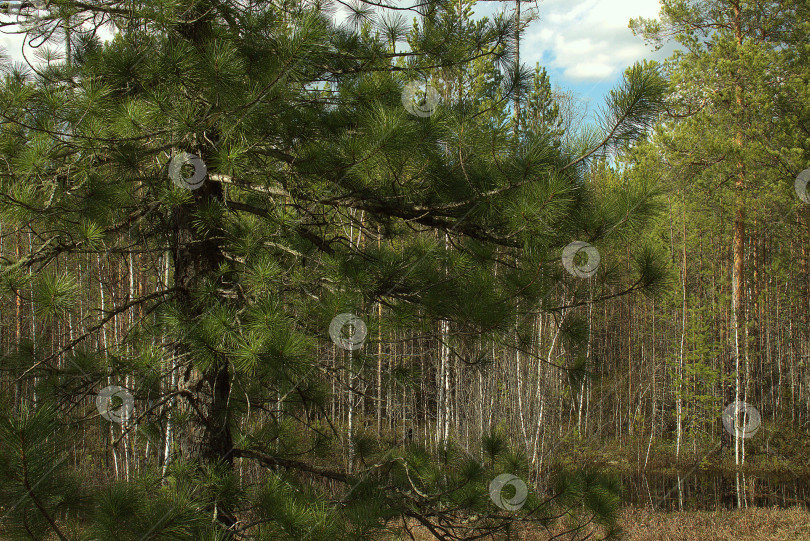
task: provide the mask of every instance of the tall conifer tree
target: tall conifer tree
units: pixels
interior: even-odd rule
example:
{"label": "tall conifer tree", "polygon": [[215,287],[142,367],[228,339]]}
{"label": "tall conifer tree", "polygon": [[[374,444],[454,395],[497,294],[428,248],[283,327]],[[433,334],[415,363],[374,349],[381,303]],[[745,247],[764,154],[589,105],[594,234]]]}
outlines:
{"label": "tall conifer tree", "polygon": [[[35,390],[36,402],[7,398],[2,429],[4,524],[11,536],[122,539],[373,539],[393,524],[419,523],[436,535],[502,530],[519,515],[499,512],[488,496],[488,483],[504,468],[521,468],[515,457],[492,445],[489,460],[453,444],[432,455],[428,447],[365,439],[362,431],[349,432],[327,407],[335,365],[323,361],[328,355],[345,363],[352,405],[368,358],[368,343],[384,336],[379,326],[428,330],[437,321],[450,321],[459,341],[498,344],[524,317],[515,307],[531,307],[568,279],[559,254],[573,240],[625,240],[655,210],[650,193],[619,186],[594,191],[584,180],[592,159],[638,140],[659,114],[664,83],[653,64],[631,67],[605,107],[602,125],[563,146],[550,121],[528,127],[517,145],[496,116],[523,76],[510,71],[514,29],[508,16],[473,23],[444,1],[424,1],[404,11],[360,2],[345,26],[335,25],[325,3],[186,1],[85,2],[53,1],[26,30],[52,50],[37,70],[8,65],[0,92],[2,221],[31,237],[19,257],[2,263],[5,288],[34,303],[38,319],[31,338],[4,357],[16,381]],[[80,483],[68,447],[80,429],[101,440],[116,421],[109,444],[139,465],[125,480]],[[545,521],[557,506],[577,507],[584,501],[588,514],[607,519],[615,506],[601,479],[584,476],[569,481],[561,498],[547,502],[532,491],[522,513]],[[414,82],[437,80],[475,64],[477,85],[458,78],[452,98],[437,104],[429,87],[410,95]],[[656,284],[662,273],[647,251],[638,252],[628,292]],[[111,402],[118,418],[94,415],[98,392],[112,384],[126,390]],[[533,118],[551,111],[540,81],[521,109]],[[142,286],[120,295],[121,259]],[[97,31],[108,22],[119,28],[111,42],[101,43]],[[359,318],[331,330],[336,317],[350,313]],[[386,307],[385,321],[371,318],[376,304]],[[567,301],[584,302],[584,292],[575,286]],[[60,40],[69,26],[69,59]],[[94,309],[77,314],[76,298]]]}

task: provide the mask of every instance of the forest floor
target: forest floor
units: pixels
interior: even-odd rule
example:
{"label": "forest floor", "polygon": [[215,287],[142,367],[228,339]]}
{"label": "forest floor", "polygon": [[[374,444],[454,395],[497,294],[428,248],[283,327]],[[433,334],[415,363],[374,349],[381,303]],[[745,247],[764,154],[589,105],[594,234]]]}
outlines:
{"label": "forest floor", "polygon": [[[619,524],[623,532],[617,539],[627,541],[810,541],[810,511],[799,507],[787,509],[775,508],[752,508],[744,510],[666,512],[635,508],[626,508],[620,512]],[[538,533],[528,531],[512,534],[510,541],[542,541],[548,539],[558,531]],[[433,541],[435,537],[426,532],[414,532],[416,541]],[[565,536],[557,539],[570,539]],[[594,539],[602,538],[599,534]]]}
{"label": "forest floor", "polygon": [[752,508],[745,510],[702,511],[692,512],[658,512],[647,509],[626,509],[621,513],[620,524],[625,533],[621,538],[630,541],[706,541],[711,540],[728,541],[810,541],[810,511],[797,507],[788,509],[774,508]]}

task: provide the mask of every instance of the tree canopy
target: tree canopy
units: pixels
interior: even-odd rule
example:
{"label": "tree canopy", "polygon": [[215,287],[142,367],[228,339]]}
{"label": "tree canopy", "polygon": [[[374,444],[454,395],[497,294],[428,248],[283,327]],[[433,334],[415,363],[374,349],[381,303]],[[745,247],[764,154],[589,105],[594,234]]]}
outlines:
{"label": "tree canopy", "polygon": [[[506,14],[474,21],[469,1],[429,0],[410,5],[358,1],[344,24],[335,23],[330,2],[185,0],[109,1],[50,0],[43,5],[22,2],[14,22],[40,60],[26,65],[4,62],[0,100],[0,224],[14,232],[14,252],[0,248],[2,285],[19,314],[30,306],[30,318],[2,359],[9,385],[0,420],[2,528],[13,538],[106,539],[378,539],[384,532],[421,525],[439,539],[471,539],[502,532],[528,520],[549,529],[562,516],[573,533],[597,522],[611,532],[618,499],[616,482],[591,472],[561,475],[551,493],[527,488],[537,458],[509,439],[491,418],[461,441],[462,421],[451,431],[450,366],[458,362],[482,372],[506,358],[523,387],[521,357],[558,367],[551,351],[562,341],[572,361],[562,369],[579,400],[598,367],[592,351],[592,324],[569,314],[633,294],[661,292],[673,277],[655,225],[666,207],[661,182],[687,176],[686,189],[712,189],[743,169],[764,172],[746,186],[764,191],[806,159],[806,138],[793,129],[806,121],[806,51],[786,54],[778,47],[808,29],[789,22],[806,7],[776,7],[772,17],[743,10],[746,39],[739,48],[719,3],[664,2],[663,21],[638,21],[634,27],[653,40],[675,35],[687,50],[670,63],[642,62],[628,68],[590,127],[567,124],[544,69],[516,65],[515,21]],[[388,432],[381,428],[383,398],[427,385],[436,393],[417,407],[437,414],[431,424]],[[540,316],[560,317],[547,358],[532,353]],[[113,454],[79,456],[75,446],[88,437]],[[389,363],[381,359],[407,341],[416,345]],[[509,486],[516,490],[509,502],[490,495]],[[107,42],[99,34],[112,24],[116,30]]]}

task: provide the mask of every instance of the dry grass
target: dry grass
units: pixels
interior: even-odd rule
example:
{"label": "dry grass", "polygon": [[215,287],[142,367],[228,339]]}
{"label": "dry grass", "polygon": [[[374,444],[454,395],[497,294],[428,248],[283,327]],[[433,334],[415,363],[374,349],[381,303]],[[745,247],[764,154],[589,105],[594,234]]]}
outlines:
{"label": "dry grass", "polygon": [[[624,509],[620,515],[620,524],[624,533],[618,538],[627,541],[810,541],[810,512],[798,507],[789,509],[769,508],[753,508],[746,510],[703,511],[693,512],[661,512],[644,509]],[[519,532],[512,535],[510,541],[542,541],[550,538],[548,533]],[[435,537],[417,527],[414,532],[417,541],[433,541]],[[497,541],[506,539],[502,535]],[[592,539],[600,539],[599,535]],[[407,535],[403,539],[410,539]]]}
{"label": "dry grass", "polygon": [[810,541],[810,511],[795,507],[790,509],[768,508],[753,508],[745,510],[735,510],[663,513],[640,509],[628,509],[622,512],[620,522],[626,534],[621,538],[630,541],[705,541],[709,540],[726,541]]}

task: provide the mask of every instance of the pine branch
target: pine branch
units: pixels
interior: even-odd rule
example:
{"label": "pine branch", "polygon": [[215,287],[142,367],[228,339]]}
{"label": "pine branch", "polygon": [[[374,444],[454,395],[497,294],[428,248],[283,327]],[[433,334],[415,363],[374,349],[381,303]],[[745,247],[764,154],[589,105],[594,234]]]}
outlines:
{"label": "pine branch", "polygon": [[33,491],[36,485],[32,487],[29,479],[28,462],[26,454],[24,442],[21,442],[20,449],[21,462],[23,478],[23,484],[27,492],[28,497],[30,497],[34,504],[50,525],[53,530],[61,541],[69,541],[69,538],[64,534],[56,523],[54,519],[44,506],[40,500],[34,495]]}
{"label": "pine branch", "polygon": [[126,311],[135,306],[142,304],[151,300],[177,291],[177,288],[170,288],[140,297],[108,311],[106,315],[95,325],[91,327],[84,333],[71,341],[65,346],[40,361],[37,362],[25,370],[15,381],[19,382],[30,372],[43,364],[47,365],[52,360],[71,350],[77,345],[89,337],[102,328],[117,315]]}
{"label": "pine branch", "polygon": [[255,460],[266,467],[271,468],[281,467],[315,474],[322,477],[348,483],[351,478],[347,473],[331,470],[318,468],[309,464],[299,461],[270,456],[260,452],[246,449],[234,448],[231,453],[234,457],[241,458],[247,458]]}
{"label": "pine branch", "polygon": [[606,134],[600,142],[590,150],[564,166],[563,171],[587,159],[600,150],[614,143],[625,141],[629,142],[643,134],[645,130],[649,128],[663,109],[663,94],[665,87],[665,81],[661,78],[655,65],[644,65],[638,63],[626,71],[624,79],[619,89],[611,91],[611,95],[608,103],[608,112],[607,117],[612,117],[613,121],[608,123]]}

